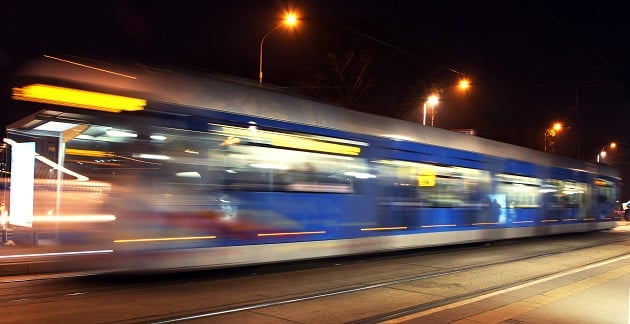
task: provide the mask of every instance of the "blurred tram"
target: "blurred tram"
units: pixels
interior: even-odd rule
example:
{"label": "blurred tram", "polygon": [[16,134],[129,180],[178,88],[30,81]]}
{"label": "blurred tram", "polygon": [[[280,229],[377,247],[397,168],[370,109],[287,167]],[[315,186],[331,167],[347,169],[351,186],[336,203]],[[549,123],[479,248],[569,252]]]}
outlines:
{"label": "blurred tram", "polygon": [[[224,76],[202,76],[137,65],[120,65],[85,59],[45,56],[23,67],[13,80],[13,106],[38,105],[42,110],[9,126],[5,142],[11,145],[33,143],[36,156],[46,157],[49,163],[36,159],[34,168],[35,180],[59,183],[46,196],[64,199],[34,199],[35,209],[58,218],[75,216],[63,224],[81,222],[81,226],[53,227],[55,240],[89,245],[91,234],[97,232],[99,241],[106,237],[122,267],[132,269],[163,269],[193,267],[221,267],[324,257],[607,229],[615,226],[613,215],[620,179],[616,170],[604,165],[588,163],[460,133],[352,111],[292,95],[282,90]],[[67,203],[77,191],[89,192],[91,198]],[[51,231],[32,218],[32,231]]]}

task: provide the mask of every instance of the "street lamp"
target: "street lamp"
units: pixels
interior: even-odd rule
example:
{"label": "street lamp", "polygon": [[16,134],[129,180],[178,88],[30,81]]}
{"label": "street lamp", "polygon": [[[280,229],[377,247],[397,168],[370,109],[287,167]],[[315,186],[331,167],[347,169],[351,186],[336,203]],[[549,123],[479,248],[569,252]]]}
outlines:
{"label": "street lamp", "polygon": [[[428,97],[426,101],[423,104],[423,125],[426,125],[427,103],[431,108],[431,126],[433,127],[435,123],[435,106],[439,103],[440,99],[437,93],[441,93],[446,89],[440,88],[434,88],[434,93]],[[460,91],[465,92],[469,89],[471,85],[469,79],[465,78],[462,78],[457,85],[453,85],[446,88],[449,89],[457,87]]]}
{"label": "street lamp", "polygon": [[600,156],[602,158],[605,158],[607,154],[606,149],[606,147],[609,147],[611,149],[615,149],[617,144],[614,142],[612,142],[603,146],[602,147],[597,155],[596,160],[599,164],[600,160]]}
{"label": "street lamp", "polygon": [[434,122],[434,107],[439,101],[439,97],[436,95],[430,95],[424,103],[423,108],[423,125],[426,125],[426,117],[427,103],[431,106],[432,112],[432,120],[431,125],[433,128]]}
{"label": "street lamp", "polygon": [[554,153],[555,143],[555,138],[558,132],[562,129],[563,125],[558,122],[553,124],[553,126],[546,129],[544,139],[544,150],[545,152],[553,154]]}
{"label": "street lamp", "polygon": [[294,13],[287,13],[282,23],[273,28],[268,33],[264,35],[260,43],[259,67],[259,86],[262,86],[263,72],[262,73],[263,51],[263,44],[265,39],[273,32],[278,29],[282,26],[285,25],[289,27],[294,27],[298,21],[298,16]]}
{"label": "street lamp", "polygon": [[459,83],[458,85],[460,89],[466,91],[470,86],[470,81],[468,79],[464,78],[462,78]]}

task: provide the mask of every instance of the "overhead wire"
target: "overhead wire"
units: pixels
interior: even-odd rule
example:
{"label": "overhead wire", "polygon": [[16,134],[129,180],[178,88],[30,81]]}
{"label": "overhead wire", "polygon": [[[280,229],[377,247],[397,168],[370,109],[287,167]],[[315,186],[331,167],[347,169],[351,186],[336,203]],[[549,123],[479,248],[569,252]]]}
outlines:
{"label": "overhead wire", "polygon": [[[590,51],[592,55],[598,58],[602,62],[610,68],[615,68],[609,63],[586,42],[578,36],[565,24],[558,19],[548,10],[539,3],[535,1],[530,1],[531,5],[554,23],[551,25],[544,22],[531,11],[527,9],[516,1],[509,0],[510,4],[528,18],[542,28],[581,60],[588,64],[610,83],[614,87],[619,87],[620,83],[603,68],[578,49],[578,46],[585,48]],[[551,28],[558,25],[564,32],[566,36],[568,35],[571,41],[564,37],[557,31]]]}

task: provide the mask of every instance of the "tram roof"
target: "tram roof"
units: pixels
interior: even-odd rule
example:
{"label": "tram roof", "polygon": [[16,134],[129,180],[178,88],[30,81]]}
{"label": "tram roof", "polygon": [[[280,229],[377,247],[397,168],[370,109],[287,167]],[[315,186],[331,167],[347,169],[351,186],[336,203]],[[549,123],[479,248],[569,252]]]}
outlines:
{"label": "tram roof", "polygon": [[[256,82],[216,75],[201,75],[141,65],[126,65],[83,59],[45,56],[28,63],[16,74],[15,79],[19,85],[41,83],[146,99],[148,103],[145,110],[161,113],[176,113],[176,109],[180,108],[218,111],[265,118],[399,140],[405,140],[484,154],[506,159],[525,161],[538,164],[606,174],[617,178],[617,174],[612,168],[496,141],[392,118],[367,114],[297,96],[267,85],[260,87]],[[24,128],[30,124],[13,123],[9,128]]]}

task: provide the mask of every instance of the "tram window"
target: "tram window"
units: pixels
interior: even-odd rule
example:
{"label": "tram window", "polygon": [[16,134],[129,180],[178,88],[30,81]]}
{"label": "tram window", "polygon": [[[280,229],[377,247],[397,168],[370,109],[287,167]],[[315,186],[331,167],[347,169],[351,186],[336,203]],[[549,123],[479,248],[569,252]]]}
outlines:
{"label": "tram window", "polygon": [[602,179],[595,179],[594,183],[597,191],[598,203],[605,203],[612,204],[616,203],[617,197],[617,188],[613,182]]}
{"label": "tram window", "polygon": [[236,146],[231,148],[224,158],[226,170],[225,183],[228,188],[250,190],[279,191],[324,192],[349,193],[355,192],[357,182],[363,181],[361,174],[367,174],[367,167],[363,159],[289,150],[252,146]]}
{"label": "tram window", "polygon": [[234,189],[264,191],[274,191],[348,193],[359,192],[360,184],[367,178],[374,177],[370,174],[365,159],[357,157],[361,149],[354,142],[305,134],[285,134],[276,132],[217,125],[213,125],[214,132],[223,135],[224,139],[212,153],[219,160],[223,161],[225,170],[224,182],[227,189]]}
{"label": "tram window", "polygon": [[544,186],[545,188],[546,200],[552,203],[559,204],[564,207],[569,208],[573,208],[585,206],[586,202],[587,185],[584,183],[578,183],[569,181],[554,179],[547,179]]}
{"label": "tram window", "polygon": [[380,194],[383,200],[396,201],[415,202],[425,206],[440,207],[461,207],[469,205],[478,205],[489,191],[490,185],[490,179],[488,171],[452,166],[446,166],[395,160],[380,160],[376,162],[381,190]]}
{"label": "tram window", "polygon": [[540,206],[540,202],[542,185],[542,181],[536,178],[509,174],[496,174],[497,184],[496,190],[499,196],[505,196],[505,206],[509,208],[535,208]]}
{"label": "tram window", "polygon": [[[207,132],[146,126],[140,131],[134,131],[135,137],[125,137],[125,141],[118,141],[114,138],[97,137],[108,127],[92,125],[89,135],[78,137],[67,143],[67,163],[73,163],[84,172],[90,172],[89,177],[96,176],[109,179],[113,172],[124,185],[135,183],[154,181],[153,188],[163,183],[178,187],[195,185],[196,190],[232,189],[239,190],[316,192],[352,193],[357,191],[362,181],[372,176],[364,159],[358,156],[361,150],[360,146],[368,144],[348,140],[304,134],[291,134],[212,124]],[[159,177],[142,176],[149,172]],[[132,175],[136,180],[124,180]],[[95,175],[92,171],[105,173]]]}

